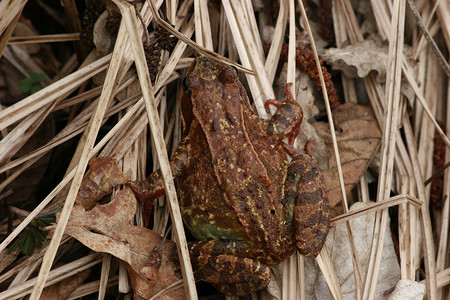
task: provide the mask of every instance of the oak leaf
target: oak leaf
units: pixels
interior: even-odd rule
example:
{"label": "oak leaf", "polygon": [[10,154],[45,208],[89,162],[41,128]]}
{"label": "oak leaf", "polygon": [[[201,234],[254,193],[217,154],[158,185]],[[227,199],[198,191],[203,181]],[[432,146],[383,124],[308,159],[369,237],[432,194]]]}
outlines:
{"label": "oak leaf", "polygon": [[[108,253],[125,262],[134,292],[135,299],[148,299],[169,285],[180,280],[181,275],[175,242],[169,240],[165,240],[157,233],[149,229],[133,225],[137,207],[137,201],[132,191],[127,187],[119,191],[111,202],[101,205],[96,205],[97,201],[112,191],[112,187],[126,182],[126,177],[122,172],[117,162],[113,158],[104,157],[90,160],[90,170],[86,174],[76,200],[64,233],[76,239],[94,251]],[[185,299],[184,289],[180,288],[162,295],[157,299]],[[155,261],[155,253],[157,258],[157,265]]]}
{"label": "oak leaf", "polygon": [[[345,185],[346,194],[355,187],[366,170],[372,158],[376,152],[380,144],[381,138],[381,132],[370,107],[350,103],[346,103],[337,107],[336,112],[336,119],[341,131],[336,131],[337,141]],[[319,135],[324,141],[327,149],[329,160],[329,168],[322,171],[330,203],[332,207],[339,203],[342,199],[335,157],[332,145],[332,140],[328,123],[321,122],[317,122],[313,124]]]}
{"label": "oak leaf", "polygon": [[[355,278],[353,272],[352,253],[348,236],[347,227],[345,223],[340,223],[331,228],[327,237],[326,246],[333,263],[343,296],[343,299],[356,299],[355,290]],[[382,247],[382,254],[379,273],[376,286],[375,299],[386,299],[383,295],[394,287],[401,277],[400,266],[396,255],[392,238],[390,232],[389,226],[385,226],[385,236]],[[372,213],[350,220],[356,252],[356,256],[359,260],[363,275],[367,273],[369,263],[375,224],[375,213]],[[328,293],[327,282],[320,271],[315,284],[310,285],[314,288],[314,294]],[[366,207],[371,204],[363,202],[356,202],[350,207],[350,211]],[[322,287],[323,291],[319,292],[317,287]],[[311,268],[307,263],[305,269]],[[403,299],[411,299],[409,298],[400,298]]]}
{"label": "oak leaf", "polygon": [[[161,264],[159,268],[149,268],[148,264],[151,254],[163,239],[160,235],[149,229],[134,225],[133,221],[137,206],[137,201],[131,190],[127,188],[119,191],[114,200],[104,205],[98,205],[88,212],[80,205],[74,206],[66,228],[65,233],[73,237],[94,251],[108,253],[126,262],[135,296],[147,299],[163,289],[168,285],[181,279],[180,274],[176,246],[173,241],[166,240],[162,243]],[[179,289],[164,295],[172,299],[184,299],[184,289]]]}
{"label": "oak leaf", "polygon": [[342,71],[347,77],[352,78],[356,77],[363,78],[367,76],[370,71],[377,71],[377,82],[384,82],[386,77],[386,73],[388,57],[388,45],[379,45],[373,40],[367,40],[362,42],[361,42],[341,48],[333,48],[327,49],[321,57],[323,60],[331,65],[333,69]]}
{"label": "oak leaf", "polygon": [[96,202],[112,192],[112,188],[117,185],[127,183],[127,177],[122,173],[121,169],[116,160],[110,157],[99,157],[90,160],[89,164],[90,168],[88,172],[85,175],[76,198],[76,203],[80,204],[87,210],[92,209],[96,204]]}

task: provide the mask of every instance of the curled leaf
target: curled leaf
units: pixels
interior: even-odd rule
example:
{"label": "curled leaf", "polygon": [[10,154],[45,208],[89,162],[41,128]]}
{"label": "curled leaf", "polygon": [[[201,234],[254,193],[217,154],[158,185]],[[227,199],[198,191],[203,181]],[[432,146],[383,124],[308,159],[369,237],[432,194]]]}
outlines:
{"label": "curled leaf", "polygon": [[[137,206],[137,201],[129,187],[119,191],[114,200],[107,204],[95,206],[92,210],[88,211],[81,205],[74,205],[65,233],[75,238],[88,247],[95,251],[108,253],[126,262],[135,296],[147,299],[163,289],[168,285],[181,279],[176,248],[174,241],[167,240],[162,243],[161,264],[159,268],[152,266],[148,264],[151,259],[151,254],[163,239],[160,235],[151,230],[133,224]],[[171,299],[184,299],[184,289],[180,288],[167,294]]]}
{"label": "curled leaf", "polygon": [[101,199],[106,195],[111,193],[114,185],[124,184],[127,180],[126,176],[122,173],[121,169],[116,160],[110,157],[97,157],[99,158],[94,158],[89,162],[90,168],[84,177],[79,191],[77,195],[76,202],[82,205],[87,210],[93,209],[97,201]]}
{"label": "curled leaf", "polygon": [[352,78],[356,77],[363,78],[367,76],[370,71],[377,71],[377,82],[384,82],[386,77],[386,66],[388,59],[388,45],[380,45],[373,40],[367,40],[340,49],[334,48],[327,49],[321,57],[324,61],[332,65],[333,69],[341,70],[347,77]]}

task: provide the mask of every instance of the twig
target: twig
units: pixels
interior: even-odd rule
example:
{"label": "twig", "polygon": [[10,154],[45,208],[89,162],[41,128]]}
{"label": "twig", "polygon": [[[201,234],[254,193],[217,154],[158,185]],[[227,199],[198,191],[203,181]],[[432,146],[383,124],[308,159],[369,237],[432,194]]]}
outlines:
{"label": "twig", "polygon": [[8,40],[8,44],[20,44],[43,43],[58,42],[75,41],[80,40],[80,36],[79,33],[66,33],[64,34],[56,34],[46,35],[28,36],[24,36],[12,37]]}
{"label": "twig", "polygon": [[427,28],[423,22],[420,15],[415,6],[415,5],[412,0],[407,0],[407,3],[410,10],[414,16],[416,22],[420,30],[421,30],[429,44],[437,59],[439,63],[439,64],[446,75],[446,76],[450,78],[450,66],[447,61],[443,56],[441,52],[429,32]]}
{"label": "twig", "polygon": [[[188,299],[197,299],[197,294],[195,286],[195,282],[192,269],[181,217],[181,213],[178,204],[172,173],[169,164],[169,160],[165,145],[156,105],[156,101],[154,95],[149,73],[145,59],[145,54],[138,30],[136,18],[131,12],[132,7],[123,0],[113,0],[120,10],[122,15],[122,24],[121,28],[125,27],[135,59],[135,63],[147,113],[148,119],[160,164],[160,169],[163,176],[166,194],[172,215],[172,220],[174,225],[175,237],[180,255],[182,260],[181,265],[182,272],[185,284],[186,295]],[[150,2],[153,15],[156,20],[156,16],[152,1]]]}
{"label": "twig", "polygon": [[443,173],[450,165],[450,161],[443,166],[436,170],[433,175],[426,180],[424,184],[425,186],[432,182],[433,178],[434,179]]}
{"label": "twig", "polygon": [[187,44],[198,52],[216,61],[230,65],[235,67],[239,70],[245,73],[249,74],[254,75],[253,71],[242,66],[232,61],[227,58],[222,56],[199,45],[188,38],[177,30],[172,27],[171,25],[161,18],[154,5],[152,1],[149,1],[149,6],[151,10],[154,17],[155,22],[156,22],[166,30],[174,35],[179,39]]}

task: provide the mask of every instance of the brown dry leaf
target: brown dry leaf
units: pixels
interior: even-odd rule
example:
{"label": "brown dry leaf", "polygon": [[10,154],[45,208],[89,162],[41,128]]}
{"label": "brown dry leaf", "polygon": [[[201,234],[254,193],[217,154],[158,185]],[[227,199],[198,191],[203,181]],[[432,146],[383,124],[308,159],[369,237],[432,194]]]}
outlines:
{"label": "brown dry leaf", "polygon": [[[381,141],[381,132],[370,107],[350,103],[346,103],[337,107],[336,112],[336,118],[339,126],[343,132],[336,132],[337,140],[345,184],[346,194],[356,185],[367,168]],[[322,172],[332,208],[342,200],[337,169],[330,132],[328,123],[318,122],[313,124],[321,138],[323,139],[327,147],[329,162],[329,169]]]}
{"label": "brown dry leaf", "polygon": [[59,282],[44,289],[40,297],[41,300],[63,300],[68,298],[73,291],[87,279],[91,272],[89,269],[87,269],[74,275],[66,279]]}
{"label": "brown dry leaf", "polygon": [[341,70],[347,77],[352,78],[356,77],[363,78],[367,76],[370,71],[377,71],[377,82],[384,82],[386,75],[386,64],[388,60],[388,49],[387,45],[383,46],[378,45],[374,40],[366,40],[366,41],[354,44],[340,49],[334,48],[327,49],[321,57],[323,60],[332,65],[333,69]]}
{"label": "brown dry leaf", "polygon": [[[356,291],[355,277],[353,274],[352,253],[346,223],[341,223],[331,228],[327,238],[326,245],[328,252],[331,257],[340,285],[341,290],[345,299],[356,299]],[[398,262],[389,226],[385,226],[385,237],[382,247],[382,257],[380,265],[380,273],[376,282],[376,286],[375,299],[389,299],[384,297],[385,291],[390,291],[401,278],[400,266]],[[369,262],[375,224],[375,213],[371,213],[353,219],[349,222],[353,233],[353,242],[355,245],[356,255],[359,259],[363,274],[366,274]],[[311,294],[320,295],[323,293],[329,293],[323,274],[318,273],[314,281],[309,283],[307,288]],[[350,207],[350,211],[370,206],[369,202],[356,202]],[[312,261],[307,261],[305,267],[308,270],[315,267],[307,264]],[[401,299],[412,299],[406,297]]]}
{"label": "brown dry leaf", "polygon": [[101,199],[106,195],[111,193],[113,186],[126,183],[128,178],[122,173],[121,169],[116,160],[110,157],[98,157],[90,160],[89,164],[90,168],[84,177],[76,199],[76,203],[80,204],[87,210],[93,209],[97,201]]}
{"label": "brown dry leaf", "polygon": [[[159,269],[155,268],[149,270],[148,262],[151,254],[155,247],[161,244],[162,236],[146,228],[133,225],[133,221],[137,206],[137,200],[129,187],[119,191],[114,200],[104,205],[98,205],[88,212],[80,205],[74,205],[65,233],[75,238],[88,247],[95,251],[108,253],[126,262],[135,296],[147,299],[169,285],[181,279],[175,242],[167,240],[162,244],[162,250],[161,265]],[[172,299],[185,299],[184,289],[180,288],[163,296]]]}

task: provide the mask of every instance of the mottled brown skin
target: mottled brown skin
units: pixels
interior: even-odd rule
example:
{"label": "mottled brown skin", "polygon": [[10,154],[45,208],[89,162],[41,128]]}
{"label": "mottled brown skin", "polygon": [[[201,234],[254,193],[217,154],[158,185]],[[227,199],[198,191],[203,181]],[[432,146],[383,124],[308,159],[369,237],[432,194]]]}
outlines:
{"label": "mottled brown skin", "polygon": [[[226,294],[245,295],[265,287],[270,279],[270,266],[279,263],[297,250],[306,257],[314,257],[318,255],[325,241],[329,228],[329,205],[317,164],[313,156],[298,153],[283,142],[283,138],[298,131],[302,113],[300,106],[293,100],[290,92],[271,120],[267,121],[259,119],[250,106],[245,90],[239,81],[235,70],[204,57],[198,57],[190,68],[185,79],[186,90],[181,99],[181,108],[186,136],[171,159],[171,166],[176,182],[183,220],[190,231],[199,241],[190,243],[191,260],[195,273],[196,279],[210,282],[220,291]],[[164,188],[160,173],[156,171],[143,181],[128,183],[140,200],[150,200],[162,194]],[[292,156],[292,162],[287,161],[286,152]]]}

